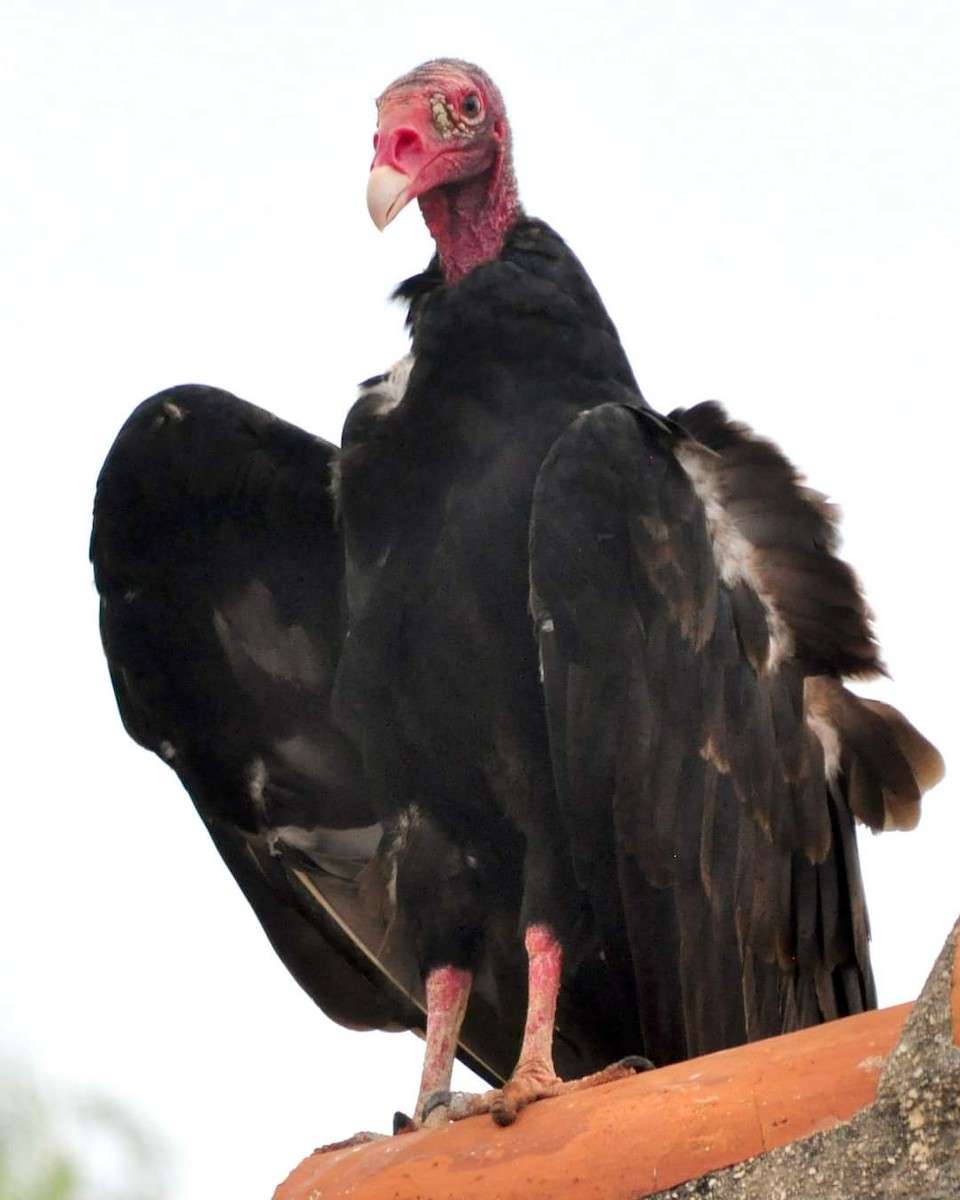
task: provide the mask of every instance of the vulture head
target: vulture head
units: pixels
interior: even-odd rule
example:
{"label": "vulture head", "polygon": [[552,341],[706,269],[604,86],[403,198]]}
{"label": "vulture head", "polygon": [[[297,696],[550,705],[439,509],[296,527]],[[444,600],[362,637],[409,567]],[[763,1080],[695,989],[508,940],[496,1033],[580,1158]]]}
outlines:
{"label": "vulture head", "polygon": [[521,213],[512,163],[510,134],[503,100],[494,82],[478,67],[458,60],[444,59],[427,62],[392,83],[378,99],[378,127],[374,139],[374,158],[367,191],[368,207],[375,224],[382,230],[413,198],[417,199],[429,230],[435,239],[442,269],[448,282],[454,282],[479,263],[496,258],[506,235]]}

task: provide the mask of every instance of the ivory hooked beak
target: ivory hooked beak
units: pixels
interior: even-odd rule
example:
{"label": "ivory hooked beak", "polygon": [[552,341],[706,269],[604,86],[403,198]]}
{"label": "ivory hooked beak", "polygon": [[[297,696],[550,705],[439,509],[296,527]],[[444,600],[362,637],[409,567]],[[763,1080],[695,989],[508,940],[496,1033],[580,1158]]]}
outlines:
{"label": "ivory hooked beak", "polygon": [[368,211],[377,228],[382,231],[404,207],[409,199],[408,190],[411,180],[409,176],[388,165],[380,165],[372,170],[368,179],[367,196]]}

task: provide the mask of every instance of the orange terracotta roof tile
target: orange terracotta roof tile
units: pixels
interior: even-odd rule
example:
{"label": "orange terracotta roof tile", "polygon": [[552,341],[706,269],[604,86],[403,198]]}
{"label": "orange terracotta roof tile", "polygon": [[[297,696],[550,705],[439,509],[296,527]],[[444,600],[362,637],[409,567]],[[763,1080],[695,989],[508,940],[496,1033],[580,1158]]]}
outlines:
{"label": "orange terracotta roof tile", "polygon": [[[515,1125],[502,1130],[484,1115],[443,1127],[309,1156],[278,1189],[273,1200],[325,1200],[346,1195],[357,1200],[470,1200],[520,1200],[535,1196],[614,1200],[637,1200],[843,1123],[875,1101],[881,1069],[900,1035],[912,1005],[901,1005],[677,1064],[610,1085],[541,1102],[524,1111]],[[960,1045],[960,968],[954,960],[949,1001],[954,1045]]]}

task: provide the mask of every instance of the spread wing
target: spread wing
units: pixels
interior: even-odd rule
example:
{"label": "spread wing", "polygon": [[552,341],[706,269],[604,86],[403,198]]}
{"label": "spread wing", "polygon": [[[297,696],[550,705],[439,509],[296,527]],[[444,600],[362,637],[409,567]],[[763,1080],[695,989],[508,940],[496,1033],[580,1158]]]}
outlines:
{"label": "spread wing", "polygon": [[541,469],[535,493],[531,533],[532,608],[538,628],[554,770],[574,849],[576,871],[606,943],[627,946],[646,1052],[657,1062],[671,1061],[863,1010],[875,1003],[868,951],[868,926],[855,842],[854,817],[875,828],[916,823],[920,794],[943,770],[938,754],[894,709],[859,699],[841,685],[842,675],[865,678],[882,670],[853,572],[836,557],[835,515],[823,498],[805,487],[783,455],[710,404],[663,419],[647,411],[609,404],[586,413],[559,439]]}
{"label": "spread wing", "polygon": [[[141,404],[124,425],[104,464],[97,490],[91,551],[101,602],[101,633],[121,716],[129,735],[172,766],[277,952],[298,982],[330,1017],[350,1028],[424,1028],[423,990],[411,942],[389,904],[393,845],[368,803],[358,753],[330,718],[329,697],[341,641],[342,553],[330,485],[337,448],[216,388],[189,386],[164,391]],[[461,1040],[460,1057],[492,1082],[499,1082],[512,1067],[516,1030],[495,1016],[507,985],[488,964],[487,987],[482,980]]]}

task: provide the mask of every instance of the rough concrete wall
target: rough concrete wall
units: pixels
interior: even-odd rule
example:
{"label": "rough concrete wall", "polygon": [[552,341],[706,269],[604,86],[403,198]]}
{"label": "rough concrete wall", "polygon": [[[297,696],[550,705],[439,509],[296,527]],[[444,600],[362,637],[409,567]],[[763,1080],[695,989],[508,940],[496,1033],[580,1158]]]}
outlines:
{"label": "rough concrete wall", "polygon": [[875,1103],[841,1126],[658,1194],[656,1200],[688,1200],[697,1196],[714,1200],[889,1200],[958,1200],[960,1196],[960,1048],[955,1042],[950,985],[960,994],[960,980],[954,980],[954,965],[958,960],[958,924],[952,932],[921,995],[909,1017],[901,1039],[884,1066]]}

